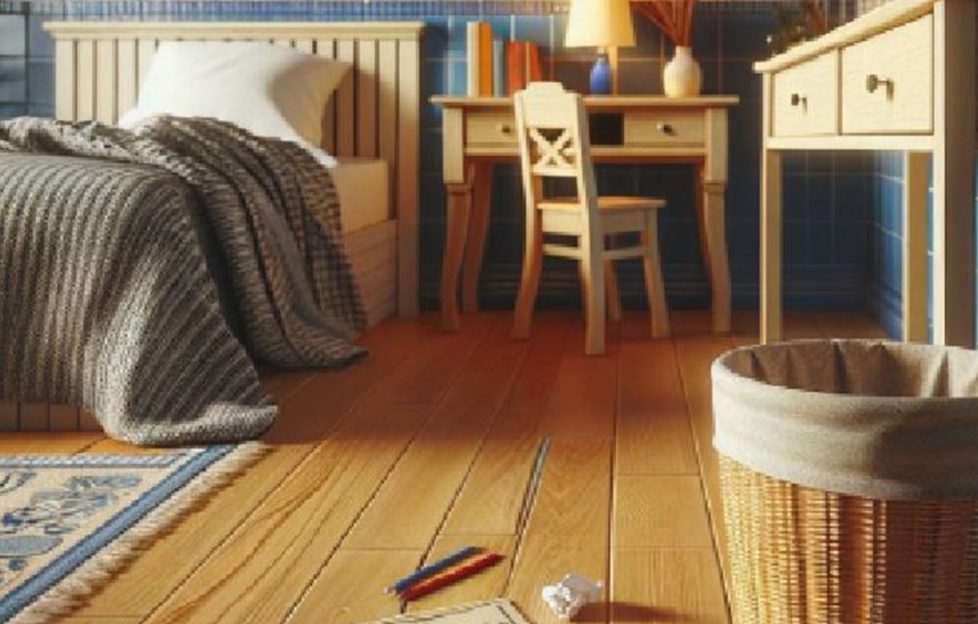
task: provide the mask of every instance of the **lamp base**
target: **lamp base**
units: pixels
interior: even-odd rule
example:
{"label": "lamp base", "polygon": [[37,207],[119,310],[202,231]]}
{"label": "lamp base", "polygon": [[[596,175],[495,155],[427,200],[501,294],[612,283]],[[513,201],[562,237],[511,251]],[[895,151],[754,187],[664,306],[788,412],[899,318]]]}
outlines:
{"label": "lamp base", "polygon": [[590,75],[590,93],[594,95],[608,95],[612,93],[612,71],[606,55],[600,55],[592,69]]}

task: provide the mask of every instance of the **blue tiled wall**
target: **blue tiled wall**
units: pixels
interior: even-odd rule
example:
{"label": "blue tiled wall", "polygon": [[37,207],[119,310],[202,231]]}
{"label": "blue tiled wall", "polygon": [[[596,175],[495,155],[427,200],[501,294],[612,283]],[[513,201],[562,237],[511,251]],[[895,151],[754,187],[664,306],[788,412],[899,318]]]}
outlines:
{"label": "blue tiled wall", "polygon": [[[0,42],[0,116],[52,113],[52,47],[39,25],[49,18],[116,19],[284,19],[422,19],[428,24],[422,50],[422,97],[443,93],[462,94],[465,88],[465,22],[474,19],[489,19],[497,36],[533,40],[543,47],[545,75],[584,91],[593,52],[562,48],[566,6],[563,2],[518,0],[445,2],[436,1],[378,0],[369,3],[322,1],[301,2],[69,2],[0,2]],[[854,308],[864,306],[872,266],[871,237],[873,181],[868,174],[873,163],[860,156],[800,153],[786,163],[785,283],[788,306]],[[751,63],[767,55],[764,38],[774,25],[769,2],[703,4],[696,17],[694,50],[704,69],[704,92],[739,94],[742,104],[731,112],[730,182],[727,195],[728,232],[735,306],[756,307],[758,274],[760,123],[760,81],[751,71]],[[705,307],[710,295],[700,257],[691,168],[678,166],[600,166],[598,187],[605,192],[657,195],[668,197],[671,206],[663,214],[661,232],[668,296],[672,307]],[[522,206],[515,167],[497,166],[492,221],[482,291],[487,306],[511,306],[522,257]],[[426,104],[422,116],[421,245],[422,301],[426,308],[436,307],[444,222],[444,192],[441,180],[440,111]],[[661,93],[661,67],[672,51],[653,26],[637,18],[638,47],[623,52],[622,91],[628,93]],[[576,305],[579,294],[575,267],[557,259],[545,267],[540,303],[551,306]],[[642,305],[642,286],[638,264],[623,263],[620,272],[626,304]]]}
{"label": "blue tiled wall", "polygon": [[[902,204],[904,189],[904,175],[902,159],[900,153],[885,153],[877,156],[873,162],[873,186],[872,244],[875,261],[872,267],[870,289],[870,309],[890,336],[895,338],[902,335],[902,311],[903,241]],[[933,254],[934,244],[932,195],[928,195],[928,316],[932,314],[933,298]],[[978,210],[978,189],[976,189],[976,210]],[[929,330],[932,334],[932,325],[929,319]]]}
{"label": "blue tiled wall", "polygon": [[896,337],[901,334],[902,326],[901,318],[903,225],[902,220],[903,172],[902,160],[898,153],[885,153],[874,157],[873,191],[872,243],[874,261],[872,269],[870,294],[872,311],[889,335]]}

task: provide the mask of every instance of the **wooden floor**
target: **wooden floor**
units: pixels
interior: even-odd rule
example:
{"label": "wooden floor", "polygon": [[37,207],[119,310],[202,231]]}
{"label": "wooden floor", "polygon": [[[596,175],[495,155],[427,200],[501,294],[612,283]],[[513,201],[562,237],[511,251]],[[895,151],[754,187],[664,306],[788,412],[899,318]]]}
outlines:
{"label": "wooden floor", "polygon": [[[555,622],[538,597],[542,586],[573,570],[605,581],[608,601],[581,614],[581,622],[729,622],[723,584],[722,542],[712,527],[718,522],[717,462],[711,447],[711,413],[708,369],[714,357],[733,346],[752,342],[757,318],[737,317],[738,332],[728,338],[710,335],[705,313],[674,313],[672,339],[650,340],[644,315],[635,312],[610,330],[607,356],[584,357],[582,324],[574,315],[540,314],[528,342],[509,339],[510,314],[466,316],[460,333],[448,334],[435,330],[435,319],[389,321],[362,338],[372,354],[364,363],[341,372],[300,372],[268,374],[268,387],[281,404],[281,417],[264,439],[274,447],[271,453],[158,541],[67,622],[90,624],[220,622],[356,622],[397,613],[400,605],[380,591],[385,584],[426,561],[464,544],[482,545],[507,555],[497,568],[410,606],[422,609],[503,595],[512,597],[533,623]],[[94,434],[21,434],[0,438],[0,452],[130,452],[134,449]],[[866,318],[834,315],[788,316],[788,337],[879,336],[881,331]],[[552,441],[535,497],[526,496],[535,457],[545,436]],[[529,501],[529,515],[521,522],[524,502]]]}

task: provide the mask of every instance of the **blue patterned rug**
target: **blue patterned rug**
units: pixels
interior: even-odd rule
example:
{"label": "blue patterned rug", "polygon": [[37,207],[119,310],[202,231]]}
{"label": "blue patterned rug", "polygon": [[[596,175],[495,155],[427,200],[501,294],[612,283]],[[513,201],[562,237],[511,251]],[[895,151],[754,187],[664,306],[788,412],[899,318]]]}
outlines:
{"label": "blue patterned rug", "polygon": [[0,455],[0,622],[42,622],[54,620],[78,606],[88,592],[101,586],[140,550],[151,544],[160,532],[261,455],[265,446],[255,443],[162,451],[151,455],[78,454],[74,455]]}

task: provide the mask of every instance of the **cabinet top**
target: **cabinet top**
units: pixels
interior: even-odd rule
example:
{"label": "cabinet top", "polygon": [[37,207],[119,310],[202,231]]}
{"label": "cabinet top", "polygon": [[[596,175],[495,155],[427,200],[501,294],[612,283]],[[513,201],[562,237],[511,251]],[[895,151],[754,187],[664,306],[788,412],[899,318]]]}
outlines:
{"label": "cabinet top", "polygon": [[754,64],[754,71],[758,73],[770,73],[799,63],[828,51],[854,43],[895,27],[931,12],[935,4],[946,0],[892,0],[853,20],[834,29],[815,39],[797,45],[780,54]]}

